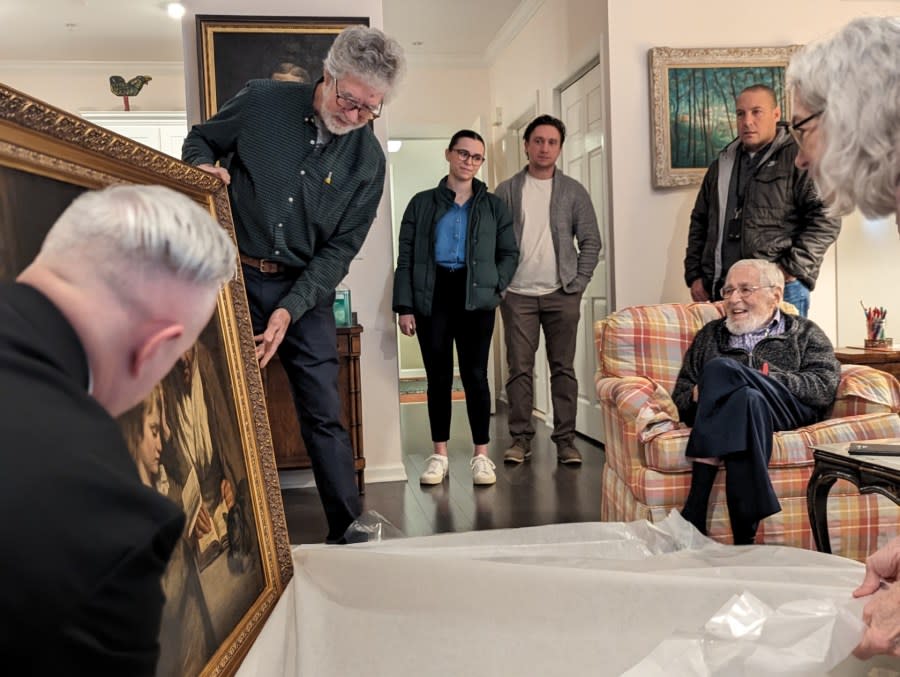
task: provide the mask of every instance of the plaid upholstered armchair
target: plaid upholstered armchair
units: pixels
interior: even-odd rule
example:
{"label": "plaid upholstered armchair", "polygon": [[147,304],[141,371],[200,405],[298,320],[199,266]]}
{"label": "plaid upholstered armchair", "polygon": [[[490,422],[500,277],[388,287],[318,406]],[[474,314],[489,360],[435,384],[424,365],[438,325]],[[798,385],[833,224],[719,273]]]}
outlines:
{"label": "plaid upholstered armchair", "polygon": [[[723,315],[722,304],[696,303],[630,307],[616,312],[594,325],[598,362],[596,385],[606,436],[606,461],[602,475],[601,519],[611,521],[660,520],[673,508],[681,508],[689,490],[691,466],[684,454],[690,429],[681,423],[671,395],[684,355],[696,332],[706,323]],[[813,466],[811,446],[818,443],[900,436],[900,383],[892,376],[865,366],[845,365],[831,417],[817,424],[795,430],[776,433],[769,472],[783,511],[761,522],[756,542],[814,548],[807,512],[806,488]],[[883,496],[859,494],[855,486],[840,479],[832,488],[828,504],[828,521],[833,552],[860,560],[900,530],[900,509]],[[710,502],[710,536],[725,543],[731,540],[724,490],[724,471],[719,472]]]}

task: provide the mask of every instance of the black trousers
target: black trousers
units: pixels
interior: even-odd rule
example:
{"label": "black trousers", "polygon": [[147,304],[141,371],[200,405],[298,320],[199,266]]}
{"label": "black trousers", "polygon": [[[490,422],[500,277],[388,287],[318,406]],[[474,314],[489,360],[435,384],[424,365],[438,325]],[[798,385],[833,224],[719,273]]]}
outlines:
{"label": "black trousers", "polygon": [[769,478],[768,465],[772,452],[774,432],[792,429],[818,421],[817,411],[801,402],[784,386],[770,377],[728,358],[715,358],[705,365],[699,384],[699,396],[696,416],[687,447],[686,456],[698,458],[722,457],[726,470],[726,495],[732,522],[753,523],[782,510]]}
{"label": "black trousers", "polygon": [[437,267],[431,317],[426,317],[415,313],[416,331],[427,376],[427,403],[432,442],[443,442],[449,440],[450,432],[453,371],[453,347],[455,342],[461,380],[465,391],[467,412],[474,445],[487,444],[490,440],[489,433],[491,397],[487,374],[487,364],[495,321],[495,310],[478,310],[470,311],[465,309],[466,282],[466,268],[455,271]]}
{"label": "black trousers", "polygon": [[[347,528],[359,515],[361,510],[352,450],[348,434],[340,422],[341,406],[337,382],[339,368],[332,293],[291,324],[278,350],[278,354],[289,380],[302,434],[311,462],[316,483],[328,523],[328,542],[338,542]],[[295,282],[296,274],[265,274],[250,266],[242,265],[254,332],[258,334],[265,330],[270,316]]]}

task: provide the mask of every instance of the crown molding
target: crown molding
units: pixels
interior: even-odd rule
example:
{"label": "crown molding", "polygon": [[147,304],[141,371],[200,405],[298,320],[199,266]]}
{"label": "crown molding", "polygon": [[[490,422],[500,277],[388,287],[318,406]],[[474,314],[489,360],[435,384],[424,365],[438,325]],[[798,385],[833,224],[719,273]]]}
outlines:
{"label": "crown molding", "polygon": [[522,0],[514,11],[500,29],[485,51],[483,58],[484,62],[489,65],[493,63],[501,52],[513,41],[543,5],[545,0]]}

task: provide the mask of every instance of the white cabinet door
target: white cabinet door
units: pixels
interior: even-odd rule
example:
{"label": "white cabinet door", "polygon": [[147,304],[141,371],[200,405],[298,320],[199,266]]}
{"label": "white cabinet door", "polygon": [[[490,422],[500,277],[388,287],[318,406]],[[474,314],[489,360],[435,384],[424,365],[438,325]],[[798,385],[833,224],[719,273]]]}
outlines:
{"label": "white cabinet door", "polygon": [[181,155],[181,147],[187,131],[186,113],[182,112],[146,112],[118,111],[114,112],[82,111],[81,116],[93,123],[179,159]]}

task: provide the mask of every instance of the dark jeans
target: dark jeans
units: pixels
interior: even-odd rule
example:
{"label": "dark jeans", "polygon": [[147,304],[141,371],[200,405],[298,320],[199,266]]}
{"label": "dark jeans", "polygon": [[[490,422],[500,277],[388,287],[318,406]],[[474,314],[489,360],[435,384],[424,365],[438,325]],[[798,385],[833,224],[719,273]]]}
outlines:
{"label": "dark jeans", "polygon": [[697,412],[685,454],[689,457],[721,457],[726,467],[726,497],[732,522],[752,523],[782,510],[770,481],[768,466],[772,451],[774,432],[794,429],[818,421],[817,411],[801,402],[784,386],[770,377],[728,358],[715,358],[705,365],[698,385],[699,393]]}
{"label": "dark jeans", "polygon": [[[291,324],[278,350],[278,354],[289,380],[304,442],[312,463],[312,468],[329,527],[327,541],[335,542],[342,538],[347,528],[360,514],[360,500],[356,480],[353,455],[349,437],[340,421],[341,407],[337,382],[339,364],[333,308],[334,295],[333,293],[302,315],[298,321]],[[293,274],[264,274],[251,266],[242,265],[250,309],[254,334],[262,333],[279,302],[288,292],[297,277]]]}
{"label": "dark jeans", "polygon": [[431,317],[415,314],[416,333],[422,354],[427,377],[427,402],[432,441],[443,442],[449,440],[452,402],[453,360],[453,346],[455,341],[460,374],[466,397],[466,407],[474,445],[488,444],[491,403],[491,396],[487,374],[487,364],[495,321],[495,310],[478,310],[470,311],[465,309],[466,281],[466,268],[452,271],[437,267]]}
{"label": "dark jeans", "polygon": [[509,372],[506,387],[509,404],[509,431],[514,440],[527,448],[535,433],[532,422],[533,400],[533,370],[541,332],[543,328],[550,371],[551,394],[554,418],[554,428],[551,438],[557,446],[571,444],[574,439],[577,408],[578,384],[573,366],[580,313],[581,294],[568,294],[560,289],[550,294],[539,296],[526,296],[508,292],[501,305],[501,314],[503,319]]}

